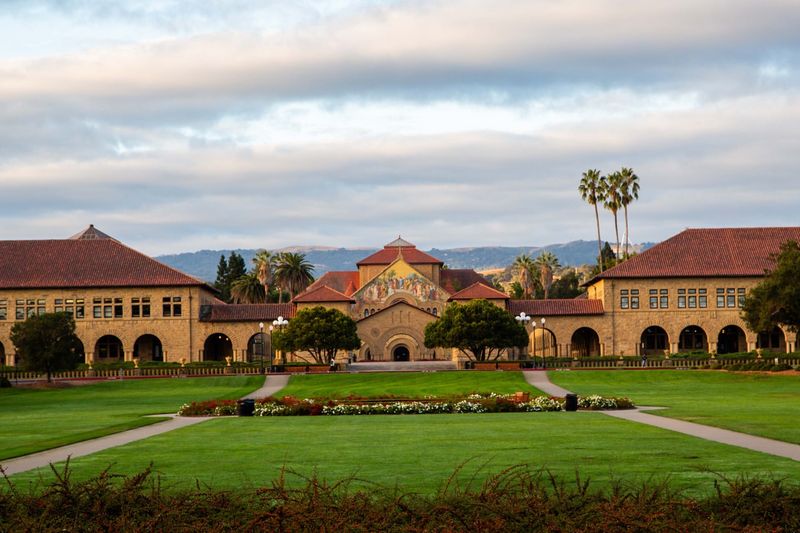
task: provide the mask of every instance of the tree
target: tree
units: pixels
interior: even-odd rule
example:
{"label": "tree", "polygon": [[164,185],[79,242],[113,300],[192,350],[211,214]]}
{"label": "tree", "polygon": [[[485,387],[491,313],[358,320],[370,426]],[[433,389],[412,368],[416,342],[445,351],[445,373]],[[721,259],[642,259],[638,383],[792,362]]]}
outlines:
{"label": "tree", "polygon": [[[278,255],[275,268],[274,274],[280,288],[288,290],[291,298],[306,288],[314,281],[313,272],[314,268],[312,264],[307,261],[305,254],[299,253],[283,252]],[[280,293],[279,301],[282,302],[283,289]]]}
{"label": "tree", "polygon": [[15,346],[23,368],[27,370],[46,373],[48,382],[51,382],[52,373],[57,371],[74,369],[79,361],[79,342],[75,334],[75,321],[69,313],[59,312],[30,316],[23,322],[15,323],[11,329],[10,339]]}
{"label": "tree", "polygon": [[620,243],[618,227],[618,210],[622,207],[621,198],[621,193],[622,177],[619,171],[611,174],[607,177],[604,202],[604,207],[613,214],[616,240],[616,256],[619,257],[620,247]]}
{"label": "tree", "polygon": [[607,187],[606,178],[600,175],[600,171],[596,169],[590,169],[583,173],[578,189],[582,199],[594,207],[596,219],[596,224],[598,244],[598,260],[601,261],[599,265],[601,273],[604,269],[602,261],[602,250],[599,213],[597,205],[604,202]]}
{"label": "tree", "polygon": [[265,295],[269,295],[270,291],[270,285],[273,280],[273,269],[275,261],[275,256],[270,252],[266,250],[259,250],[253,259],[256,277],[263,287],[263,291]]}
{"label": "tree", "polygon": [[335,309],[316,306],[298,311],[295,317],[291,319],[285,330],[273,334],[273,338],[276,348],[286,352],[307,351],[318,364],[330,364],[339,350],[355,350],[360,348],[361,342],[358,336],[356,323],[352,318]]}
{"label": "tree", "polygon": [[777,325],[785,326],[789,331],[796,332],[800,329],[800,245],[795,241],[790,240],[782,244],[779,253],[771,256],[775,263],[775,267],[771,271],[767,272],[765,278],[747,294],[742,309],[742,318],[751,330],[758,332],[771,330]]}
{"label": "tree", "polygon": [[535,288],[535,281],[538,277],[538,273],[536,264],[528,254],[522,254],[517,257],[512,265],[512,270],[522,288],[524,298],[530,298]]}
{"label": "tree", "polygon": [[634,172],[632,168],[622,167],[620,173],[620,202],[624,211],[625,231],[625,240],[624,257],[628,259],[628,252],[630,239],[629,237],[628,214],[628,205],[635,200],[638,200],[640,187],[638,177]]}
{"label": "tree", "polygon": [[228,260],[228,268],[226,280],[229,289],[233,283],[247,273],[246,265],[242,256],[233,251],[232,251]]}
{"label": "tree", "polygon": [[266,303],[266,297],[265,288],[254,271],[241,277],[232,283],[230,291],[232,303],[242,303],[247,304]]}
{"label": "tree", "polygon": [[585,292],[580,286],[581,278],[577,272],[573,269],[570,269],[557,280],[553,284],[550,293],[551,298],[564,299],[571,299],[576,297]]}
{"label": "tree", "polygon": [[557,258],[552,252],[544,251],[534,260],[534,262],[538,269],[540,276],[540,281],[543,292],[544,299],[548,299],[550,289],[553,283],[553,271],[561,266]]}
{"label": "tree", "polygon": [[428,348],[455,348],[472,360],[477,361],[484,361],[496,359],[501,355],[503,350],[514,347],[524,348],[528,343],[528,336],[524,326],[520,325],[507,311],[483,299],[477,299],[464,304],[452,304],[446,307],[440,319],[426,325],[424,345]]}
{"label": "tree", "polygon": [[230,298],[230,288],[227,282],[228,278],[228,263],[223,253],[221,254],[217,269],[217,275],[214,285],[214,287],[219,291],[221,300],[228,302]]}

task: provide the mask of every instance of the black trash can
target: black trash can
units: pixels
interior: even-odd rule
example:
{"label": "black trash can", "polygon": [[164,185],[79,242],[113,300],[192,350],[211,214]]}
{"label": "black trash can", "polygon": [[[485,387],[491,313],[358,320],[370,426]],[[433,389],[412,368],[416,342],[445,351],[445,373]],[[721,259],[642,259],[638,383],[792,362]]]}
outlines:
{"label": "black trash can", "polygon": [[568,393],[565,397],[565,408],[564,406],[565,411],[573,411],[571,412],[577,411],[578,407],[578,395],[573,393]]}
{"label": "black trash can", "polygon": [[237,401],[237,412],[238,416],[254,416],[255,404],[255,399],[245,399]]}

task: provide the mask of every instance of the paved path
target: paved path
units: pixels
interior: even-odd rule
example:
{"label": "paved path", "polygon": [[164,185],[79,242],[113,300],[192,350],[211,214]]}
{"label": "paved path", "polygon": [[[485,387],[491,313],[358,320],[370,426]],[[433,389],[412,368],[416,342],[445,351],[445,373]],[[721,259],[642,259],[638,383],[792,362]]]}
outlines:
{"label": "paved path", "polygon": [[[647,410],[662,409],[661,407],[640,407],[632,410],[601,411],[605,415],[634,422],[645,424],[695,437],[800,461],[800,445],[785,442],[694,423],[650,414],[643,412]],[[548,394],[555,396],[563,396],[570,392],[550,382],[546,372],[538,371],[523,372],[528,383]]]}
{"label": "paved path", "polygon": [[[181,428],[197,424],[211,419],[214,417],[178,417],[174,414],[152,415],[157,416],[169,417],[170,420],[130,430],[45,451],[0,462],[0,466],[4,469],[6,475],[11,475],[56,463],[91,454],[107,449],[119,446]],[[266,379],[263,387],[243,398],[261,398],[273,395],[287,384],[289,375],[269,375]]]}

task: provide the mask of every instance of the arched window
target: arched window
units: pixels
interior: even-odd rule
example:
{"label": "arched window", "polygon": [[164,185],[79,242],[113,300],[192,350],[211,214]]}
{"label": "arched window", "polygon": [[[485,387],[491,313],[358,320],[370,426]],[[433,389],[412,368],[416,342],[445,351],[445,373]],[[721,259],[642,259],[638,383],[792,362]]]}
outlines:
{"label": "arched window", "polygon": [[432,310],[432,314],[435,316],[438,316],[438,310],[437,308],[433,308]]}
{"label": "arched window", "polygon": [[369,316],[370,315],[370,311],[369,309],[365,309],[364,312],[364,316],[365,318]]}

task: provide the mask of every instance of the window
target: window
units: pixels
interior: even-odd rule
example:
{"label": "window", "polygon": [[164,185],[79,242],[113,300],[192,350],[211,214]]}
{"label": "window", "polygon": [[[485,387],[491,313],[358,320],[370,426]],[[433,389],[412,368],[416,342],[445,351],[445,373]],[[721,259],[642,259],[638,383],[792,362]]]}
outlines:
{"label": "window", "polygon": [[725,302],[724,289],[719,287],[716,291],[717,295],[717,307],[720,308],[724,308],[725,306]]}
{"label": "window", "polygon": [[707,308],[708,304],[707,299],[707,289],[699,289],[699,293],[698,297],[699,307],[704,309]]}
{"label": "window", "polygon": [[130,299],[132,303],[131,308],[131,316],[134,318],[146,318],[150,317],[150,312],[151,308],[150,303],[150,297],[138,297]]}
{"label": "window", "polygon": [[677,305],[679,309],[682,309],[686,307],[686,289],[678,289],[678,301]]}
{"label": "window", "polygon": [[668,289],[661,289],[660,292],[660,297],[659,304],[662,309],[668,308],[669,301],[668,294]]}
{"label": "window", "polygon": [[0,299],[0,320],[7,320],[8,314],[8,301],[5,299]]}
{"label": "window", "polygon": [[55,312],[66,312],[76,319],[83,319],[85,315],[84,312],[84,299],[68,298],[70,299],[55,299],[54,306]]}
{"label": "window", "polygon": [[736,294],[734,288],[727,288],[726,293],[726,307],[731,308],[736,307]]}
{"label": "window", "polygon": [[123,303],[122,298],[93,298],[93,318],[100,318],[109,319],[114,318],[123,318]]}
{"label": "window", "polygon": [[639,290],[637,289],[632,289],[631,292],[631,298],[630,305],[631,309],[639,309]]}
{"label": "window", "polygon": [[16,306],[15,313],[15,320],[23,320],[31,316],[44,314],[46,311],[46,299],[17,299],[15,302]]}
{"label": "window", "polygon": [[717,308],[731,308],[742,307],[744,303],[746,294],[746,288],[717,288]]}
{"label": "window", "polygon": [[620,293],[620,305],[621,309],[628,309],[630,304],[629,290],[621,290]]}
{"label": "window", "polygon": [[658,308],[658,290],[656,289],[650,289],[649,292],[649,308],[654,309]]}
{"label": "window", "polygon": [[364,312],[364,316],[365,318],[369,316],[370,314],[370,313],[369,309],[365,309]]}
{"label": "window", "polygon": [[180,317],[182,314],[182,310],[181,297],[163,297],[162,302],[162,316],[167,317]]}
{"label": "window", "polygon": [[688,289],[688,307],[691,308],[696,308],[697,306],[697,290],[695,289]]}
{"label": "window", "polygon": [[738,288],[737,291],[737,303],[739,308],[743,307],[745,299],[745,289],[743,288]]}
{"label": "window", "polygon": [[432,310],[432,314],[435,316],[438,316],[438,309],[434,307]]}

